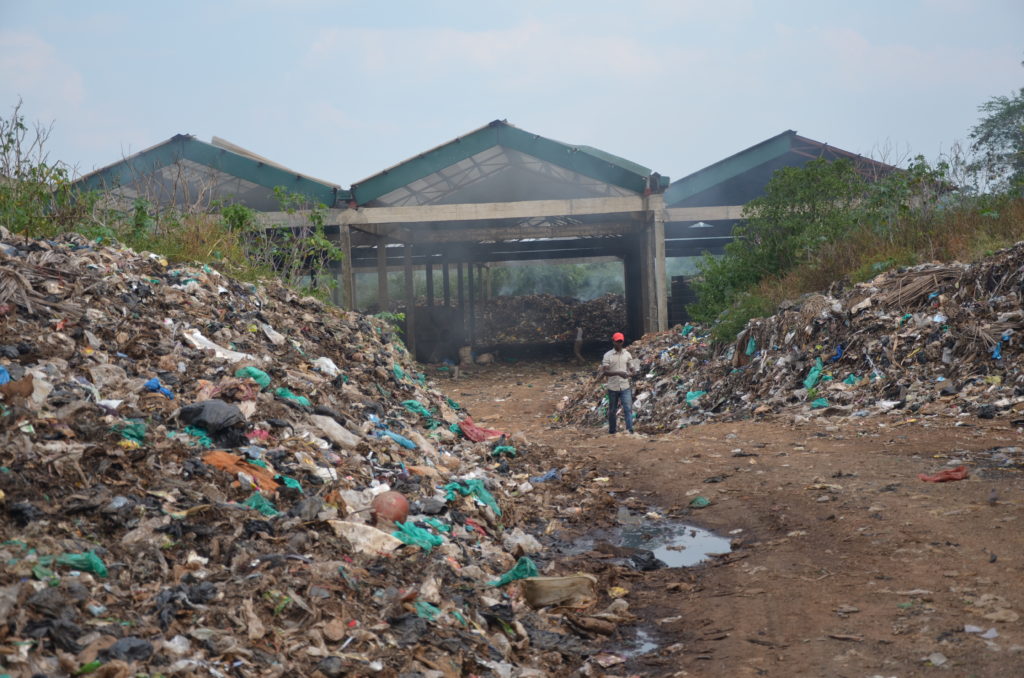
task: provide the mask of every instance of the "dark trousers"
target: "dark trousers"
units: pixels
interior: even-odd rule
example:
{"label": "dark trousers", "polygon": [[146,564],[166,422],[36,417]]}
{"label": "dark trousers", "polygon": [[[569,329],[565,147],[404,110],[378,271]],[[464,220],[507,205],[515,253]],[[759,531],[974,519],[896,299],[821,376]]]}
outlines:
{"label": "dark trousers", "polygon": [[609,433],[616,433],[616,428],[617,412],[619,404],[621,401],[626,428],[628,432],[633,432],[632,407],[632,390],[628,388],[620,391],[608,390],[608,419]]}

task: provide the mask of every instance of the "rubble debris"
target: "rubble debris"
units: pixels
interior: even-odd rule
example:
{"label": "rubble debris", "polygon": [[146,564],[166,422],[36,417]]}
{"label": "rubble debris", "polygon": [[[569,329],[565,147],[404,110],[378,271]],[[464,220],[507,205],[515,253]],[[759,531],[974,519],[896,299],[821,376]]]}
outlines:
{"label": "rubble debris", "polygon": [[[853,285],[837,283],[826,293],[809,295],[781,306],[775,316],[751,320],[730,346],[714,345],[705,329],[689,325],[647,335],[628,347],[642,365],[634,383],[634,415],[637,427],[647,432],[674,429],[711,420],[738,419],[782,414],[799,417],[861,417],[889,413],[910,417],[942,416],[1012,417],[1019,420],[1024,409],[1024,375],[1019,358],[1024,327],[1024,242],[973,264],[928,264],[887,272],[866,283]],[[598,426],[605,420],[604,388],[597,380],[583,384],[565,400],[558,418],[565,422]]]}
{"label": "rubble debris", "polygon": [[[46,241],[15,237],[0,228],[0,534],[1,671],[14,676],[122,675],[309,676],[365,675],[459,675],[489,667],[499,675],[543,675],[549,665],[581,666],[592,652],[595,622],[573,621],[554,610],[533,610],[524,600],[519,579],[539,574],[527,551],[552,575],[571,574],[545,558],[544,545],[522,529],[552,515],[549,492],[567,492],[578,505],[593,501],[573,494],[578,479],[570,470],[550,472],[550,449],[476,425],[462,408],[432,387],[384,321],[335,309],[274,282],[249,285],[206,266],[172,266],[159,256],[101,245],[73,234]],[[545,493],[522,491],[531,476],[544,483]]]}

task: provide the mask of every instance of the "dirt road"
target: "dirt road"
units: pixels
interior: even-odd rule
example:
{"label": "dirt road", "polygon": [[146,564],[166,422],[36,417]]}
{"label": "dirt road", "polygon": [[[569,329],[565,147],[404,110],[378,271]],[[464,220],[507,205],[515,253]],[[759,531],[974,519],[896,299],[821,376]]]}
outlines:
{"label": "dirt road", "polygon": [[[650,641],[623,664],[608,668],[609,675],[910,677],[915,676],[1024,676],[1024,478],[1021,434],[1008,421],[891,417],[844,420],[821,419],[795,426],[790,420],[707,424],[661,435],[631,437],[563,427],[551,417],[572,384],[592,374],[564,363],[521,363],[477,369],[442,387],[469,407],[478,421],[507,431],[522,431],[531,439],[568,452],[558,460],[575,469],[579,496],[605,495],[604,516],[590,515],[570,526],[581,533],[594,523],[614,521],[626,509],[641,517],[649,511],[707,528],[733,539],[734,551],[695,567],[661,569],[620,579],[637,622],[609,639],[609,648],[638,634]],[[937,484],[920,481],[917,474],[940,471],[957,459],[971,470],[967,480]],[[605,572],[600,553],[572,560],[571,568]],[[698,511],[687,507],[696,496],[708,497],[711,505]],[[552,499],[572,503],[571,495]]]}

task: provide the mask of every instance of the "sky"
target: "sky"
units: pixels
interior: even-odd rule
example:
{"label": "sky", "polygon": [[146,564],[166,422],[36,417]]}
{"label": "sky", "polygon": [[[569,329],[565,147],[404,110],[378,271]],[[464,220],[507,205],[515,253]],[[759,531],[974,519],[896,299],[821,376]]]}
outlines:
{"label": "sky", "polygon": [[208,142],[214,134],[295,170],[345,187],[498,118],[551,139],[600,148],[677,179],[788,129],[853,152],[896,163],[918,154],[934,161],[966,138],[983,102],[1024,88],[1024,3],[1020,0],[776,0],[647,0],[643,3],[521,0],[513,2],[412,1],[242,0],[160,2],[0,0],[0,114],[9,117],[20,98],[25,121],[54,125],[46,145],[50,161],[62,161],[81,175],[184,132]]}

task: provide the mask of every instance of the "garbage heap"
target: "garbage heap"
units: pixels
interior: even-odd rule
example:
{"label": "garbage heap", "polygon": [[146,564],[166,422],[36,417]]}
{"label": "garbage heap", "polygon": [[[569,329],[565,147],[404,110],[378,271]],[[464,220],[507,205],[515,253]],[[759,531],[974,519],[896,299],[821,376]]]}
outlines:
{"label": "garbage heap", "polygon": [[583,327],[585,341],[604,336],[625,327],[626,319],[625,301],[623,295],[610,293],[586,301],[547,294],[494,297],[479,305],[478,335],[480,344],[520,344],[570,342],[575,339],[577,323]]}
{"label": "garbage heap", "polygon": [[275,283],[246,285],[207,267],[173,266],[158,256],[99,246],[75,235],[45,242],[15,238],[0,228],[0,563],[0,674],[15,676],[229,676],[458,675],[487,672],[510,676],[547,675],[544,666],[579,665],[589,650],[553,616],[536,612],[508,594],[507,582],[538,573],[528,556],[541,546],[515,525],[546,510],[527,479],[531,444],[475,425],[457,404],[429,386],[383,321],[333,309]]}
{"label": "garbage heap", "polygon": [[[771,317],[751,320],[731,346],[713,345],[705,329],[689,325],[649,335],[627,348],[642,365],[633,385],[638,426],[650,431],[672,429],[713,419],[735,419],[783,413],[798,416],[862,416],[890,412],[906,416],[939,415],[1019,418],[1024,407],[1024,379],[1020,359],[1024,321],[1024,242],[973,264],[926,264],[885,273],[868,282],[854,285],[837,283],[824,294],[813,294],[783,306]],[[607,414],[600,380],[583,385],[562,403],[561,421],[599,426]]]}

